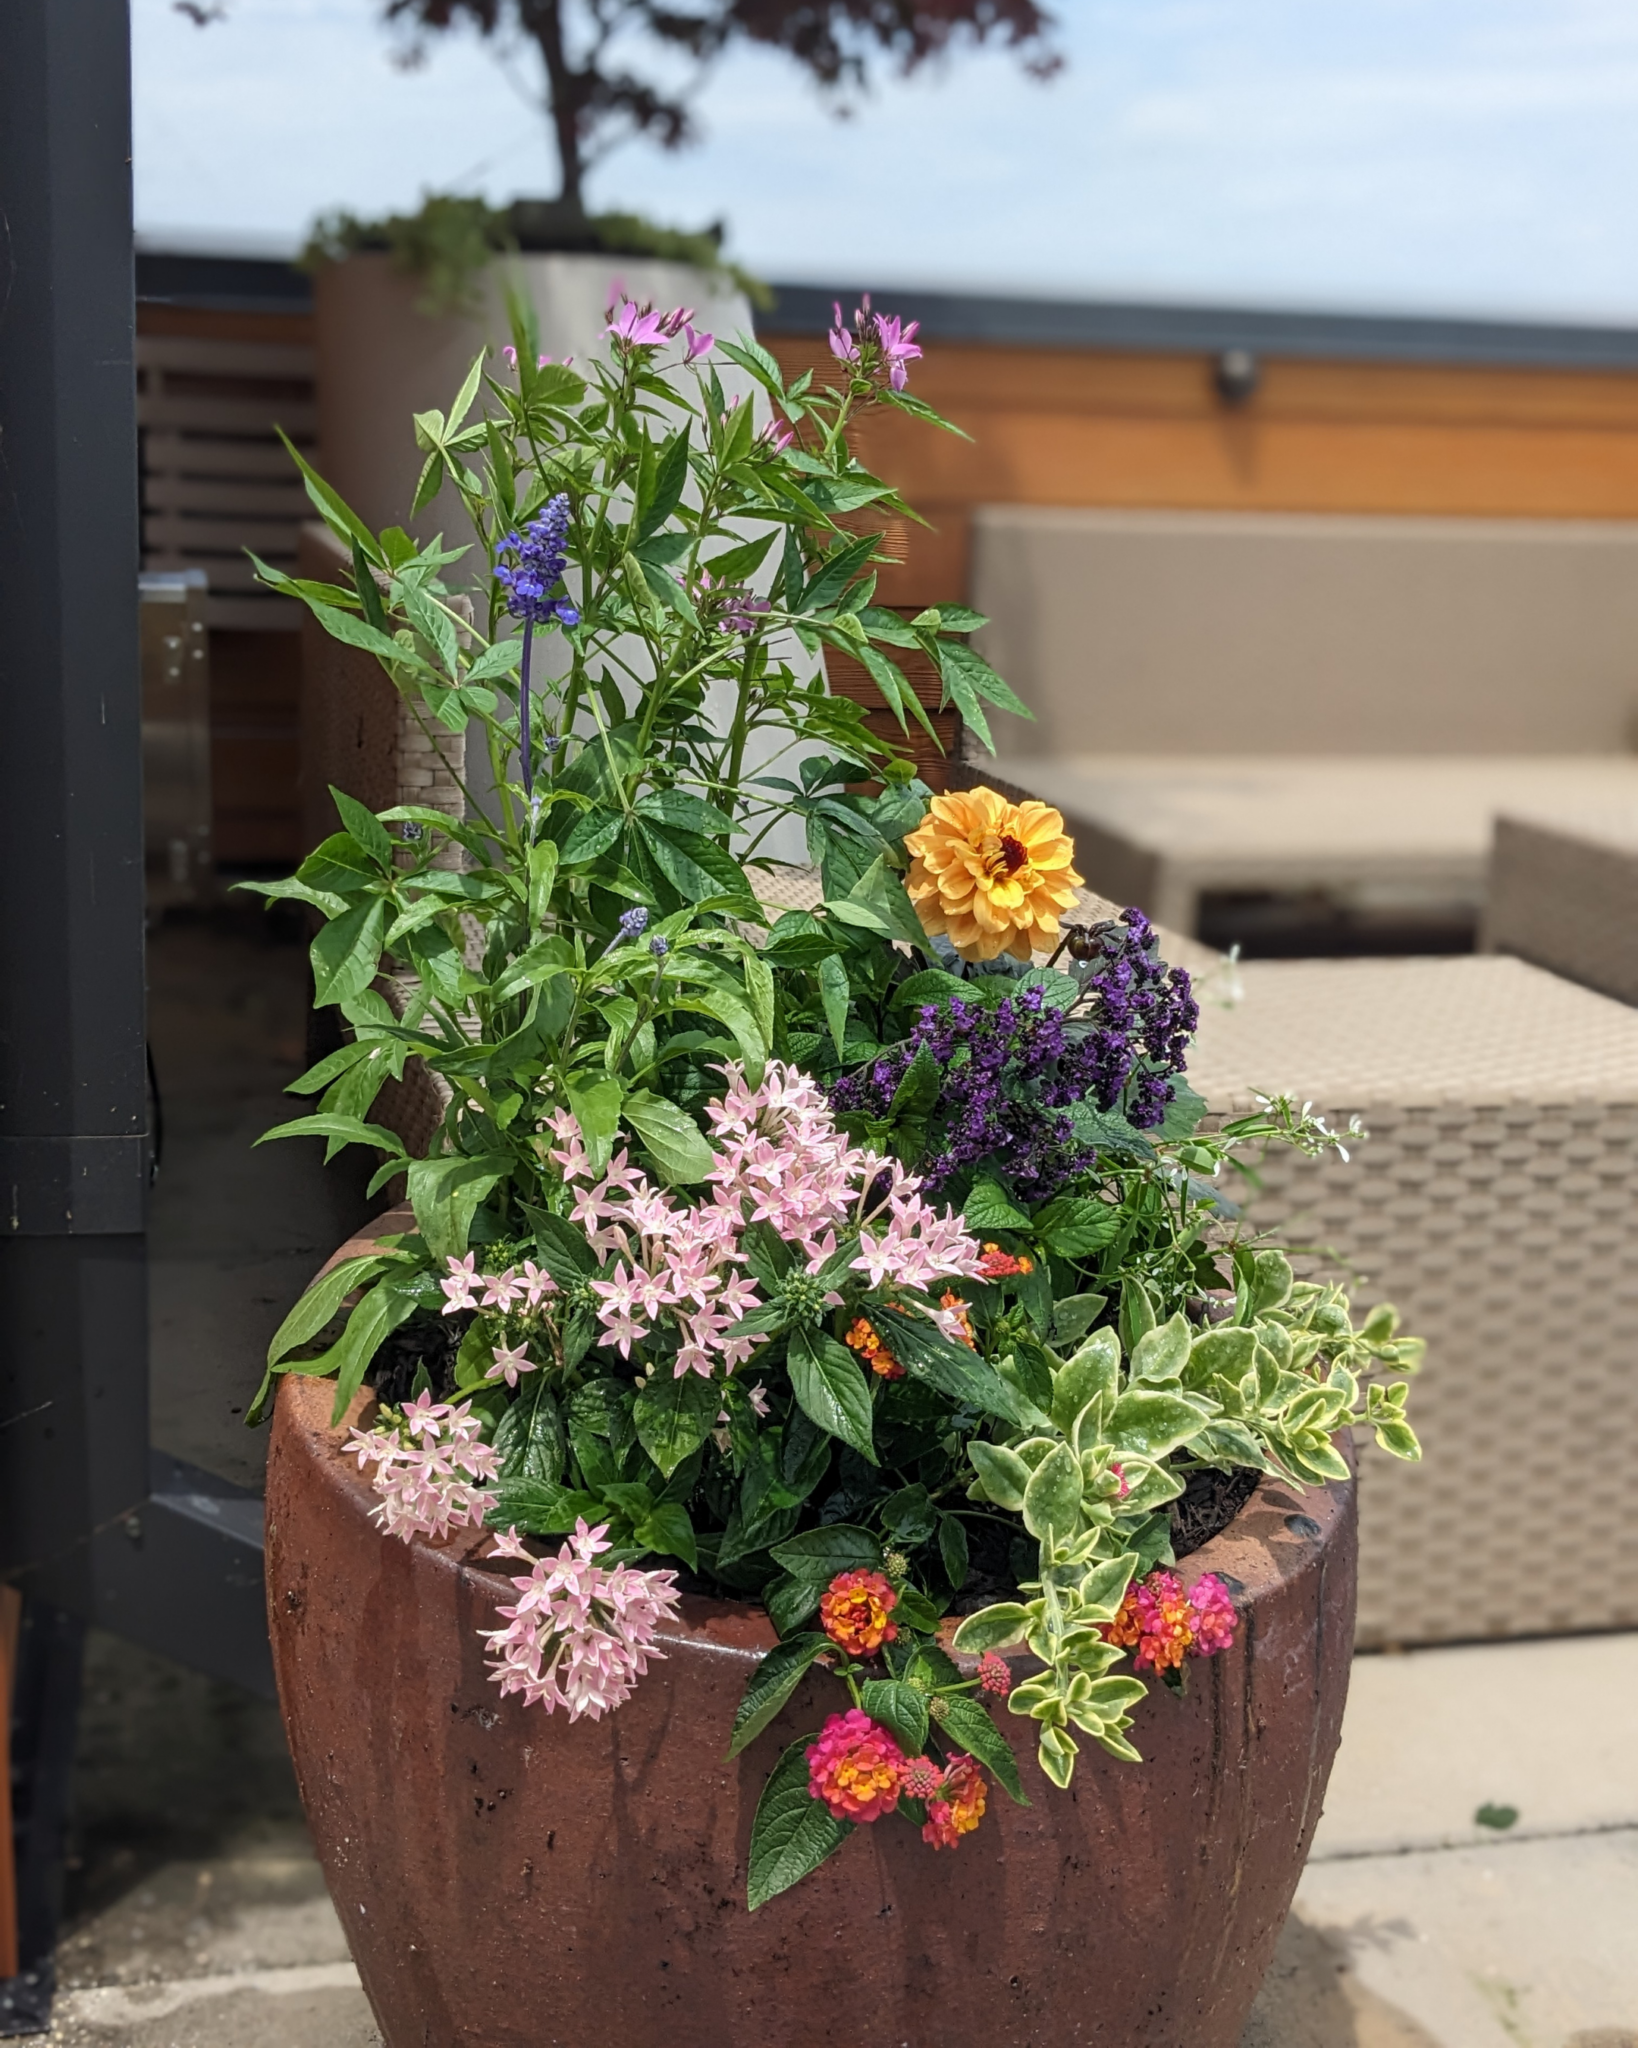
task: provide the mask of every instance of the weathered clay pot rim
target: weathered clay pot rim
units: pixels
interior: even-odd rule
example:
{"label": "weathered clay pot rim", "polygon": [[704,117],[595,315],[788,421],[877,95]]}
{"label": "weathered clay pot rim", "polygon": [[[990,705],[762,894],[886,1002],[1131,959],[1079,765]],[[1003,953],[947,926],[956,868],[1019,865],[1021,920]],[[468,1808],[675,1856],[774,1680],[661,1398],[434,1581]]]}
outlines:
{"label": "weathered clay pot rim", "polygon": [[[1279,1587],[1284,1574],[1269,1542],[1268,1520],[1283,1524],[1280,1533],[1299,1555],[1328,1535],[1331,1522],[1344,1510],[1345,1489],[1327,1487],[1299,1496],[1277,1478],[1265,1477],[1228,1526],[1177,1566],[1186,1585],[1211,1572],[1226,1580],[1240,1614]],[[347,1431],[367,1416],[375,1400],[369,1388],[359,1390],[341,1426],[331,1428],[332,1382],[293,1375],[284,1379],[278,1395],[287,1423],[309,1439],[315,1462],[351,1514],[368,1521],[375,1499],[372,1486],[344,1449]],[[752,1601],[685,1593],[679,1596],[679,1616],[659,1630],[669,1649],[732,1657],[752,1667],[780,1640],[763,1606]],[[451,1574],[467,1575],[474,1588],[497,1601],[510,1591],[510,1561],[475,1555],[494,1537],[492,1528],[465,1529],[441,1545],[412,1537],[414,1547]],[[1027,1650],[1020,1647],[1001,1653],[1020,1666],[1035,1665]],[[950,1618],[940,1630],[947,1644],[960,1618]],[[975,1669],[976,1659],[957,1656],[963,1669]],[[1310,1526],[1291,1529],[1288,1525],[1301,1520]]]}
{"label": "weathered clay pot rim", "polygon": [[[1241,1617],[1278,1587],[1286,1575],[1275,1547],[1289,1544],[1292,1566],[1313,1544],[1326,1542],[1353,1486],[1321,1486],[1304,1493],[1274,1475],[1265,1475],[1229,1524],[1178,1564],[1178,1574],[1188,1586],[1211,1572],[1226,1581]],[[351,1512],[368,1520],[374,1503],[373,1487],[344,1449],[348,1430],[368,1414],[376,1397],[367,1385],[355,1396],[341,1424],[332,1428],[329,1421],[334,1395],[331,1381],[287,1374],[277,1392],[288,1421],[311,1440],[317,1463]],[[752,1667],[780,1640],[764,1608],[757,1602],[686,1593],[679,1596],[679,1616],[659,1632],[672,1649],[735,1658]],[[415,1548],[453,1574],[470,1574],[472,1584],[498,1600],[510,1590],[509,1560],[477,1557],[496,1532],[486,1527],[463,1531],[443,1545],[412,1537]],[[323,1271],[380,1237],[415,1225],[407,1204],[385,1211],[333,1253]],[[1001,1654],[1020,1667],[1035,1667],[1036,1660],[1021,1645]],[[960,1619],[954,1616],[940,1628],[946,1646]],[[1356,1463],[1347,1435],[1338,1442],[1351,1467]],[[958,1655],[956,1661],[968,1672],[977,1666],[975,1658]]]}

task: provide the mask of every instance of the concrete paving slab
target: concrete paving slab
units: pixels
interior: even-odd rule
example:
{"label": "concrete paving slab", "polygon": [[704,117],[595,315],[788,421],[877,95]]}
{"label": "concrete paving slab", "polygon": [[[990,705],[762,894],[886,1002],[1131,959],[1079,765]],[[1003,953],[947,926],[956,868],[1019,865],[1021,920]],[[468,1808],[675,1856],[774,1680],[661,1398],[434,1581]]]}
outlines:
{"label": "concrete paving slab", "polygon": [[[1494,1842],[1496,1835],[1473,1818],[1483,1804],[1518,1810],[1509,1838],[1532,1838],[1638,1825],[1638,1632],[1612,1635],[1462,1646],[1358,1657],[1354,1665],[1341,1745],[1314,1846],[1313,1860]],[[1638,1950],[1638,1904],[1635,1900],[1633,1943]]]}
{"label": "concrete paving slab", "polygon": [[[1411,2016],[1439,2048],[1638,2048],[1638,1829],[1607,1833],[1494,1843],[1478,1848],[1344,1859],[1309,1865],[1298,1889],[1295,1915],[1340,1954],[1353,1981],[1388,2009]],[[1270,2048],[1301,2048],[1300,2038],[1287,2043],[1270,2036]]]}
{"label": "concrete paving slab", "polygon": [[60,1997],[48,2041],[60,2048],[381,2048],[381,2041],[351,1963],[213,1976],[134,1988],[117,1987],[79,1990]]}

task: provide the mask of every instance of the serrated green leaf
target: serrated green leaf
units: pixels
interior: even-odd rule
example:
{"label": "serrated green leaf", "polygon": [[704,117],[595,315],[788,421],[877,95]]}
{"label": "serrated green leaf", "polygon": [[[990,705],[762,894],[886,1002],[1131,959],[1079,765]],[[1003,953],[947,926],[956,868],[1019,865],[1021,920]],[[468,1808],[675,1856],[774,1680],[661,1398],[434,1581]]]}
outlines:
{"label": "serrated green leaf", "polygon": [[772,1556],[790,1575],[823,1588],[841,1571],[881,1569],[882,1549],[879,1541],[869,1530],[851,1524],[830,1524],[797,1535],[772,1547]]}
{"label": "serrated green leaf", "polygon": [[779,1643],[762,1658],[752,1675],[736,1711],[727,1757],[732,1758],[746,1748],[781,1711],[814,1661],[822,1653],[834,1648],[826,1634],[808,1632]]}
{"label": "serrated green leaf", "polygon": [[1025,1806],[1031,1804],[1022,1791],[1016,1758],[1010,1744],[985,1707],[971,1696],[951,1695],[943,1698],[940,1734],[952,1745],[970,1754],[993,1775],[1016,1805]]}
{"label": "serrated green leaf", "polygon": [[801,1880],[837,1850],[853,1830],[853,1823],[833,1818],[823,1800],[815,1799],[810,1791],[807,1752],[815,1737],[802,1738],[787,1750],[764,1786],[752,1825],[746,1900],[753,1911]]}
{"label": "serrated green leaf", "polygon": [[923,1752],[927,1738],[929,1717],[927,1695],[916,1688],[896,1680],[872,1679],[861,1685],[860,1702],[864,1712],[887,1729],[907,1755],[913,1757]]}

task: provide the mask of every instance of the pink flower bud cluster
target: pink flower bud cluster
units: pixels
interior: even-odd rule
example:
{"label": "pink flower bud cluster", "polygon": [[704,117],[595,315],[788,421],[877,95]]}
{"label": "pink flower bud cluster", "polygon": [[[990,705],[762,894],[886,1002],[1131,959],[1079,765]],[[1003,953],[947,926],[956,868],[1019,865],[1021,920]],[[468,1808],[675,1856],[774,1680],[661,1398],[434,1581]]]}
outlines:
{"label": "pink flower bud cluster", "polygon": [[472,1414],[470,1401],[455,1405],[435,1401],[424,1391],[395,1415],[385,1409],[370,1430],[352,1429],[347,1453],[358,1457],[361,1471],[372,1462],[376,1468],[372,1485],[380,1500],[372,1512],[384,1534],[396,1535],[406,1542],[418,1534],[440,1542],[458,1527],[480,1524],[498,1496],[478,1483],[498,1476],[496,1451],[481,1440],[482,1420]]}
{"label": "pink flower bud cluster", "polygon": [[719,1155],[707,1178],[713,1192],[692,1207],[655,1188],[622,1150],[595,1184],[578,1125],[567,1110],[552,1118],[559,1145],[550,1155],[576,1193],[571,1215],[597,1253],[617,1260],[611,1277],[591,1282],[605,1339],[626,1357],[667,1318],[682,1339],[673,1372],[730,1373],[756,1350],[759,1339],[730,1334],[738,1321],[763,1303],[743,1268],[742,1234],[749,1222],[765,1222],[803,1255],[808,1275],[816,1275],[837,1250],[839,1230],[861,1232],[860,1254],[849,1263],[874,1287],[924,1288],[949,1275],[977,1276],[982,1253],[957,1216],[923,1202],[915,1175],[846,1139],[819,1088],[796,1068],[772,1061],[754,1089],[736,1064],[725,1068],[726,1091],[707,1108]]}
{"label": "pink flower bud cluster", "polygon": [[664,1656],[654,1645],[658,1625],[676,1614],[675,1573],[667,1570],[643,1571],[624,1565],[606,1568],[594,1560],[607,1549],[606,1524],[590,1530],[582,1517],[555,1557],[533,1558],[512,1531],[496,1541],[496,1553],[531,1562],[530,1574],[511,1579],[520,1596],[515,1604],[498,1608],[506,1627],[482,1632],[494,1657],[488,1668],[503,1695],[521,1692],[526,1703],[565,1709],[571,1723],[585,1717],[596,1719],[624,1703],[651,1658]]}

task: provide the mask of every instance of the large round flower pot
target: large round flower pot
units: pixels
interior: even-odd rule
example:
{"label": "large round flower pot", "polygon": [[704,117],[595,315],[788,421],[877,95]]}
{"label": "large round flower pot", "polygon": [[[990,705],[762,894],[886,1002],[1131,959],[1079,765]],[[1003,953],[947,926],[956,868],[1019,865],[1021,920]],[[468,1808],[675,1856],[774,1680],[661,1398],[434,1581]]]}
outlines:
{"label": "large round flower pot", "polygon": [[759,1789],[783,1748],[845,1703],[833,1678],[815,1677],[745,1755],[723,1761],[735,1707],[755,1660],[775,1639],[764,1613],[749,1605],[685,1596],[659,1662],[612,1717],[575,1724],[497,1693],[478,1637],[512,1589],[471,1531],[442,1546],[382,1538],[369,1518],[374,1497],[329,1421],[332,1385],[290,1376],[278,1392],[267,1481],[267,1587],[280,1695],[305,1807],[329,1885],[388,2048],[1023,2048],[1235,2048],[1304,1864],[1339,1734],[1353,1638],[1356,1503],[1352,1483],[1300,1496],[1266,1480],[1230,1526],[1183,1564],[1185,1580],[1213,1570],[1234,1590],[1243,1621],[1230,1652],[1190,1665],[1185,1699],[1154,1688],[1132,1732],[1147,1761],[1125,1766],[1086,1741],[1072,1791],[1057,1792],[1034,1764],[1034,1724],[1003,1713],[1033,1805],[1019,1810],[994,1789],[984,1824],[952,1853],[932,1851],[897,1817],[860,1829],[817,1872],[752,1915],[744,1906],[748,1840]]}
{"label": "large round flower pot", "polygon": [[[377,528],[406,519],[425,457],[410,424],[415,412],[448,408],[479,350],[508,341],[507,291],[514,288],[532,303],[539,323],[541,349],[559,361],[571,356],[581,363],[602,347],[607,306],[621,290],[640,302],[694,307],[699,327],[730,337],[753,328],[751,305],[729,279],[674,262],[614,254],[525,254],[495,259],[478,278],[471,310],[428,312],[425,280],[404,271],[385,253],[362,252],[320,267],[314,285],[320,470],[370,525]],[[446,489],[412,524],[424,538],[438,531],[464,538],[464,527],[452,493]],[[751,389],[750,380],[723,362],[728,392]]]}

